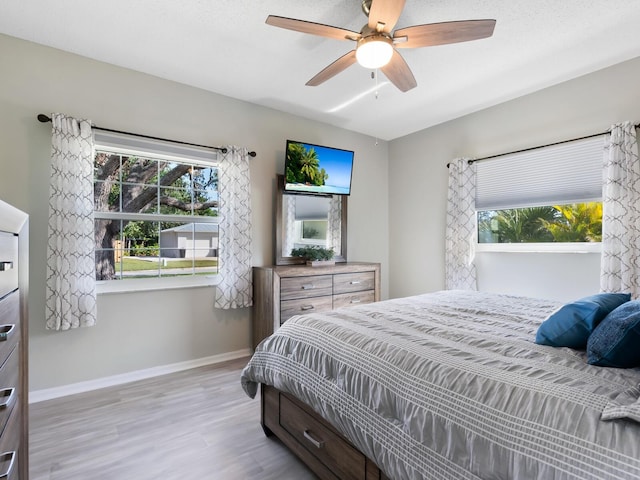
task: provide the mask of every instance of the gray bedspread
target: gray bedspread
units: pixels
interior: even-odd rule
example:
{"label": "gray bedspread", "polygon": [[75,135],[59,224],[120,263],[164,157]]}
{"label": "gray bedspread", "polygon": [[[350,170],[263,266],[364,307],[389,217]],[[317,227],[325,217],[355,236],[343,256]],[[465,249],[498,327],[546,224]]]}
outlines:
{"label": "gray bedspread", "polygon": [[640,369],[613,369],[587,365],[584,352],[534,344],[536,327],[561,304],[546,300],[464,291],[445,291],[294,317],[259,346],[240,378],[246,393],[254,397],[259,383],[266,383],[297,397],[315,409],[393,479],[461,480],[466,479],[566,479],[595,480],[640,478]]}

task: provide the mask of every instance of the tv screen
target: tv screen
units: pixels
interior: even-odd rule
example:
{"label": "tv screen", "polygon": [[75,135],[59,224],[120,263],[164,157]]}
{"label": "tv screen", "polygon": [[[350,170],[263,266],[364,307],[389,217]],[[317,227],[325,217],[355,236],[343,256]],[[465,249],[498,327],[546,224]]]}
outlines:
{"label": "tv screen", "polygon": [[285,191],[312,194],[327,194],[350,195],[354,151],[345,150],[289,140],[287,140],[285,166]]}

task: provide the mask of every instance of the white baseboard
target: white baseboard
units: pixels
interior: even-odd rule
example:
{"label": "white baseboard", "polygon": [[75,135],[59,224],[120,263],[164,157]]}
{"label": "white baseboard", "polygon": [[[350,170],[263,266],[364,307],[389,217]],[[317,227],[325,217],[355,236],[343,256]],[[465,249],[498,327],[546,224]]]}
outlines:
{"label": "white baseboard", "polygon": [[190,369],[237,359],[250,356],[252,352],[249,348],[237,351],[220,354],[198,359],[145,369],[107,377],[51,388],[32,391],[29,392],[29,404],[52,399],[118,385]]}

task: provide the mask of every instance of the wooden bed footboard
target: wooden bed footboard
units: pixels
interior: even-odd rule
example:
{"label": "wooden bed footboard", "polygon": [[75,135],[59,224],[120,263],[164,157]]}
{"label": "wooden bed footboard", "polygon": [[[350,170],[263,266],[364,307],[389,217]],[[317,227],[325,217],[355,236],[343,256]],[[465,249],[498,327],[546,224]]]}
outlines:
{"label": "wooden bed footboard", "polygon": [[389,480],[376,465],[357,449],[325,420],[309,407],[294,397],[267,385],[261,384],[261,424],[267,436],[274,435],[278,438],[294,453],[322,480]]}

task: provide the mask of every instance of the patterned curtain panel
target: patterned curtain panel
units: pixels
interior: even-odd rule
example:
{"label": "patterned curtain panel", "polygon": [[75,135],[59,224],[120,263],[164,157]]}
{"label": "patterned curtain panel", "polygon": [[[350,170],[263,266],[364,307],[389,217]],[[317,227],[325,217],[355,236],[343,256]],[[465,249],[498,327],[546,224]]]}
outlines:
{"label": "patterned curtain panel", "polygon": [[295,215],[296,205],[295,195],[290,195],[282,194],[283,202],[283,215],[284,237],[284,243],[282,246],[283,251],[281,252],[281,256],[286,257],[291,256],[291,252],[294,247],[295,237],[296,239],[295,230],[295,223],[296,219]]}
{"label": "patterned curtain panel", "polygon": [[215,308],[227,309],[247,307],[252,306],[252,273],[250,185],[249,158],[247,149],[229,146],[227,153],[223,155],[218,167],[219,187],[219,255],[220,267],[219,272],[221,280],[216,289]]}
{"label": "patterned curtain panel", "polygon": [[468,165],[468,159],[457,159],[449,164],[449,174],[446,235],[445,242],[445,288],[450,290],[457,289],[476,290],[476,268],[473,262],[475,249],[476,227],[475,201],[476,187],[476,170],[474,164]]}
{"label": "patterned curtain panel", "polygon": [[342,205],[342,196],[338,195],[332,195],[329,201],[328,220],[328,228],[327,237],[328,243],[327,248],[333,248],[334,254],[337,255],[344,255],[344,252],[341,252],[341,239]]}
{"label": "patterned curtain panel", "polygon": [[603,186],[603,225],[601,271],[600,287],[603,292],[630,292],[633,298],[640,298],[640,167],[635,127],[629,122],[613,125],[605,143]]}
{"label": "patterned curtain panel", "polygon": [[59,114],[52,114],[52,145],[49,206],[46,295],[46,329],[62,330],[95,325],[97,315],[95,277],[93,195],[93,142],[90,122],[76,119]]}

